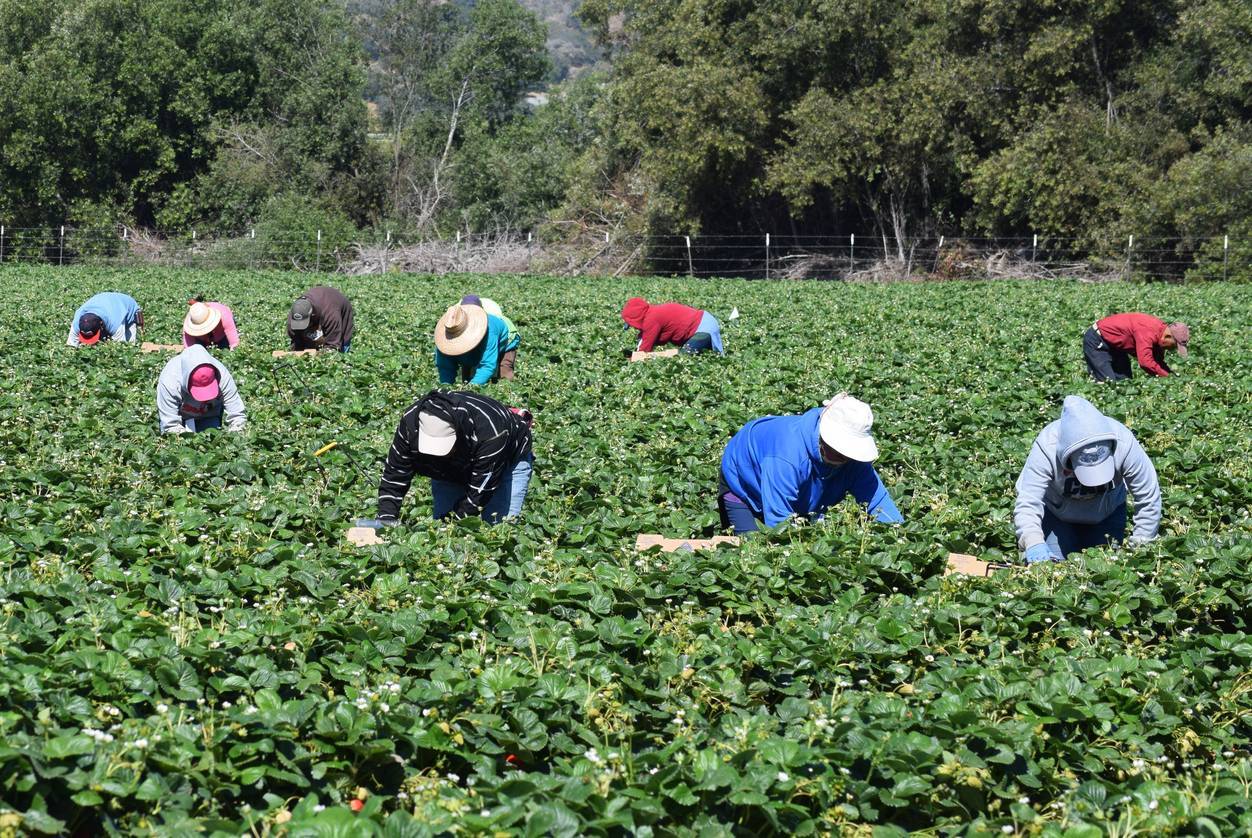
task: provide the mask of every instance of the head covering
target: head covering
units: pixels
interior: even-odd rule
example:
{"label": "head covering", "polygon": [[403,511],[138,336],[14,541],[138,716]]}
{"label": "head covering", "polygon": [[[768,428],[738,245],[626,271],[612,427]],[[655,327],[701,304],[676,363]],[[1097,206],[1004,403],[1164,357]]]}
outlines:
{"label": "head covering", "polygon": [[197,301],[190,306],[183,324],[183,332],[192,337],[199,337],[210,334],[221,323],[221,313],[216,309],[202,302]]}
{"label": "head covering", "polygon": [[1085,446],[1073,452],[1070,457],[1070,464],[1078,481],[1085,486],[1092,487],[1102,486],[1112,481],[1115,470],[1115,462],[1113,456],[1114,443],[1110,440],[1101,440]]}
{"label": "head covering", "polygon": [[188,378],[188,389],[192,398],[198,401],[207,402],[217,398],[220,393],[220,389],[218,381],[219,374],[215,366],[211,364],[200,364],[194,368]]}
{"label": "head covering", "polygon": [[461,302],[462,305],[469,305],[482,306],[481,301],[479,296],[474,294],[469,294],[462,297]]}
{"label": "head covering", "polygon": [[313,305],[307,298],[301,297],[294,301],[291,307],[288,318],[288,329],[292,331],[302,331],[309,328],[313,314]]}
{"label": "head covering", "polygon": [[492,299],[484,297],[480,299],[480,306],[489,314],[503,319],[504,315],[501,307]]}
{"label": "head covering", "polygon": [[819,437],[829,446],[848,459],[860,462],[871,462],[878,457],[878,449],[871,434],[873,415],[870,406],[844,392],[824,403],[825,407],[819,419]]}
{"label": "head covering", "polygon": [[440,417],[428,412],[420,412],[418,419],[418,449],[419,453],[431,456],[445,456],[452,450],[457,440],[455,429],[451,423]]}
{"label": "head covering", "polygon": [[94,313],[85,313],[79,318],[78,335],[79,343],[85,345],[93,345],[102,339],[104,331],[103,319]]}
{"label": "head covering", "polygon": [[621,313],[622,319],[626,322],[628,326],[635,328],[642,328],[643,324],[644,318],[651,307],[644,298],[635,297],[628,300],[624,305]]}
{"label": "head covering", "polygon": [[456,356],[466,354],[475,348],[485,337],[487,330],[487,313],[479,306],[465,306],[457,304],[448,308],[437,324],[434,336],[437,349],[445,355]]}
{"label": "head covering", "polygon": [[1177,351],[1179,356],[1185,358],[1188,354],[1188,343],[1190,339],[1190,331],[1188,325],[1180,320],[1169,324],[1167,327],[1177,344]]}

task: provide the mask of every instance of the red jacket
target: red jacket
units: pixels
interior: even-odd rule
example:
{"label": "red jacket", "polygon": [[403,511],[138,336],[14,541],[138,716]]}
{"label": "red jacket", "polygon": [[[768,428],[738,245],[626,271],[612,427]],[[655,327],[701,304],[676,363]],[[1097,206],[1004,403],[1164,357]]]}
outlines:
{"label": "red jacket", "polygon": [[650,306],[645,299],[636,297],[627,301],[622,310],[622,318],[630,326],[640,330],[639,351],[651,352],[657,344],[684,344],[696,333],[703,315],[702,311],[688,306],[673,302]]}
{"label": "red jacket", "polygon": [[1166,328],[1164,321],[1144,313],[1124,313],[1109,316],[1098,321],[1096,327],[1104,341],[1111,346],[1135,356],[1141,368],[1154,375],[1167,376],[1170,371],[1164,363],[1164,348],[1160,342]]}

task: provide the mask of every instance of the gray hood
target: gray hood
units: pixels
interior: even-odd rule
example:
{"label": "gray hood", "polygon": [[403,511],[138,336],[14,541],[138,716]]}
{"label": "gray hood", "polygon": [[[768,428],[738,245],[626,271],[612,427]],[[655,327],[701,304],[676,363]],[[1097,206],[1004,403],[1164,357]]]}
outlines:
{"label": "gray hood", "polygon": [[[157,387],[157,405],[160,433],[191,431],[188,421],[193,419],[200,427],[224,424],[228,430],[241,430],[245,423],[245,409],[230,371],[203,346],[198,344],[185,349],[166,363],[159,376]],[[191,397],[187,381],[195,369],[204,364],[212,365],[218,372],[220,393],[218,397],[208,402],[201,402]]]}

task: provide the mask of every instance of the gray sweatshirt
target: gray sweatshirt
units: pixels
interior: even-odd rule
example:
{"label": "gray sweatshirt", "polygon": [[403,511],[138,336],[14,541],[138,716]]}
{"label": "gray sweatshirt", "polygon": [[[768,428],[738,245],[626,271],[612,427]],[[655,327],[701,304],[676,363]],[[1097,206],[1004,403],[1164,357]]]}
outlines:
{"label": "gray sweatshirt", "polygon": [[[157,385],[157,405],[160,433],[174,433],[195,432],[222,425],[224,413],[226,430],[241,431],[246,421],[245,408],[231,373],[200,344],[185,349],[166,363],[161,371]],[[192,373],[201,364],[212,364],[219,373],[219,396],[207,403],[191,398],[187,381]]]}
{"label": "gray sweatshirt", "polygon": [[[1104,415],[1089,402],[1079,396],[1067,396],[1064,401],[1061,418],[1047,425],[1035,440],[1016,485],[1015,525],[1019,546],[1023,551],[1045,541],[1042,523],[1045,508],[1062,521],[1079,524],[1099,523],[1126,502],[1128,488],[1135,501],[1132,539],[1144,541],[1156,538],[1161,516],[1161,493],[1153,464],[1130,430],[1123,424]],[[1078,481],[1069,465],[1069,457],[1080,448],[1104,440],[1112,440],[1115,469],[1112,482],[1100,487],[1085,487]]]}

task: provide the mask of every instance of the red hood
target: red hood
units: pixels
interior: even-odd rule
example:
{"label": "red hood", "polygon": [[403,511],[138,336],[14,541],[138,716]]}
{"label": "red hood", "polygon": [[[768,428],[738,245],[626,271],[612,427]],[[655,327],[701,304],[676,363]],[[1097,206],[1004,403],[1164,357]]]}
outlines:
{"label": "red hood", "polygon": [[650,304],[643,298],[635,297],[627,301],[623,307],[621,315],[624,321],[633,328],[643,329],[644,320],[650,308]]}

